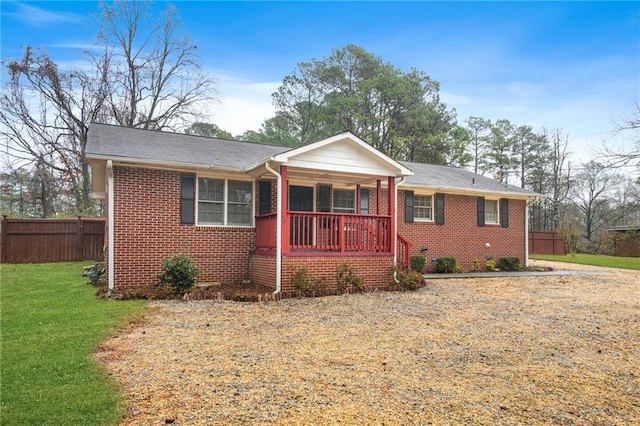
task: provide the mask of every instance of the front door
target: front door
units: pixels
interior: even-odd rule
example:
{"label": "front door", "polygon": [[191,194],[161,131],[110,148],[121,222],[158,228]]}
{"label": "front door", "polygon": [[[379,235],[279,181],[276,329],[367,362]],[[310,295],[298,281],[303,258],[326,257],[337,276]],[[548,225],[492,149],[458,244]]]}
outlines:
{"label": "front door", "polygon": [[[292,247],[301,246],[310,246],[313,241],[313,218],[310,216],[297,216],[293,213],[290,223],[290,243]],[[314,188],[310,187],[289,185],[289,212],[313,212],[314,202],[313,203],[314,192]]]}

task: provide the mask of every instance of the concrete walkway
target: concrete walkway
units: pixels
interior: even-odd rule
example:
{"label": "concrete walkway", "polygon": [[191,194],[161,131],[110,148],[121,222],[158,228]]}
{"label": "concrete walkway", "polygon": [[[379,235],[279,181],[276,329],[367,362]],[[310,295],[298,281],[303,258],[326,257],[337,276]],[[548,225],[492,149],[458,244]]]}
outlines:
{"label": "concrete walkway", "polygon": [[606,271],[596,270],[555,270],[551,271],[542,271],[538,272],[530,271],[502,272],[487,272],[465,273],[448,273],[426,274],[424,275],[425,279],[440,279],[463,278],[484,278],[507,277],[525,277],[548,276],[584,275],[605,275],[610,273]]}

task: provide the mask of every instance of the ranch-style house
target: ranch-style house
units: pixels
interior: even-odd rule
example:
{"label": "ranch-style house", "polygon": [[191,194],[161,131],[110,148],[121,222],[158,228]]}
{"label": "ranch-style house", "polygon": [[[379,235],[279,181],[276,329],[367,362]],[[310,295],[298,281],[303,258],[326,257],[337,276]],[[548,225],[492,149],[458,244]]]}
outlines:
{"label": "ranch-style house", "polygon": [[283,147],[94,123],[90,124],[85,157],[92,167],[94,197],[105,200],[106,231],[105,251],[109,291],[114,292],[155,286],[162,260],[178,253],[189,254],[201,271],[200,282],[251,282],[272,287],[275,292],[293,290],[292,275],[303,266],[315,280],[325,278],[329,284],[335,282],[336,267],[346,262],[364,278],[367,287],[387,287],[389,270],[395,264],[408,264],[411,255],[426,256],[428,268],[432,268],[434,259],[453,256],[462,270],[470,270],[478,259],[484,263],[487,258],[518,257],[523,265],[528,263],[528,229],[527,206],[541,195],[458,168],[398,161],[390,158],[348,131],[298,148]]}

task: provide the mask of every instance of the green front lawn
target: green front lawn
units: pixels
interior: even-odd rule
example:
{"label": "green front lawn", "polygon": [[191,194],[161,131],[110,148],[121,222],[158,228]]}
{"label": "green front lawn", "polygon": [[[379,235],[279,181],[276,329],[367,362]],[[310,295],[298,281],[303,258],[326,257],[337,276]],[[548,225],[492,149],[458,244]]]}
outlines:
{"label": "green front lawn", "polygon": [[73,262],[48,264],[0,265],[0,307],[1,317],[0,332],[1,372],[0,393],[1,397],[0,416],[2,424],[13,425],[55,424],[62,425],[114,424],[118,422],[124,412],[119,390],[94,360],[92,355],[100,341],[116,328],[143,310],[145,301],[119,301],[95,299],[96,288],[86,284],[89,279],[79,276],[85,263]]}
{"label": "green front lawn", "polygon": [[584,254],[576,254],[575,257],[570,255],[541,255],[537,254],[528,256],[532,259],[546,260],[580,264],[598,266],[618,268],[640,270],[640,258],[634,257],[621,257],[600,255]]}

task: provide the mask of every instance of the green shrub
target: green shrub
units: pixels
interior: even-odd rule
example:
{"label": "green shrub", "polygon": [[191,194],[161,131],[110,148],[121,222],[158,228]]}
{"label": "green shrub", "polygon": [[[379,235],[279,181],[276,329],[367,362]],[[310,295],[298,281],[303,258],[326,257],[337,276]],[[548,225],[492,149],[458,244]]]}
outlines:
{"label": "green shrub", "polygon": [[520,262],[519,258],[515,257],[503,257],[498,260],[496,267],[502,271],[520,271]]}
{"label": "green shrub", "polygon": [[489,258],[486,262],[486,270],[489,271],[494,271],[495,269],[495,260],[494,260],[491,258]]}
{"label": "green shrub", "polygon": [[475,256],[473,263],[473,271],[476,272],[480,270],[480,262],[478,258],[476,257]]}
{"label": "green shrub", "polygon": [[436,259],[435,268],[435,272],[440,273],[452,273],[457,271],[457,263],[455,258],[451,257],[444,257]]}
{"label": "green shrub", "polygon": [[413,291],[417,290],[425,285],[424,276],[420,272],[400,266],[395,267],[391,267],[389,271],[389,285],[391,290],[409,290]]}
{"label": "green shrub", "polygon": [[426,258],[423,256],[411,256],[410,261],[412,271],[413,270],[419,272],[423,272],[426,262]]}
{"label": "green shrub", "polygon": [[356,274],[356,270],[349,266],[347,262],[344,262],[336,268],[336,277],[338,290],[341,292],[344,292],[350,288],[356,291],[361,291],[364,287],[364,277],[359,276]]}
{"label": "green shrub", "polygon": [[176,292],[181,292],[190,288],[195,284],[197,276],[199,275],[199,270],[193,262],[190,256],[183,254],[178,254],[166,259],[162,260],[162,273],[158,275],[159,283],[159,287],[164,287],[166,284],[172,286]]}

